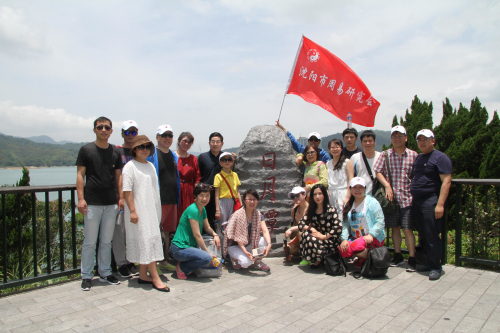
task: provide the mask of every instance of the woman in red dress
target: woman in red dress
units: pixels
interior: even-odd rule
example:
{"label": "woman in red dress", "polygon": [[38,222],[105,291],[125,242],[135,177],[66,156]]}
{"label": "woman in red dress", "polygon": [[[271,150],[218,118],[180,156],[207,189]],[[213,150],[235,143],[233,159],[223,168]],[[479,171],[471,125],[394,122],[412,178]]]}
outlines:
{"label": "woman in red dress", "polygon": [[201,178],[197,158],[193,155],[187,152],[191,148],[194,138],[190,132],[182,132],[178,138],[178,149],[175,153],[179,156],[177,166],[179,173],[181,185],[180,194],[180,201],[177,214],[177,224],[185,209],[193,203],[194,201],[193,191],[195,186],[200,182]]}

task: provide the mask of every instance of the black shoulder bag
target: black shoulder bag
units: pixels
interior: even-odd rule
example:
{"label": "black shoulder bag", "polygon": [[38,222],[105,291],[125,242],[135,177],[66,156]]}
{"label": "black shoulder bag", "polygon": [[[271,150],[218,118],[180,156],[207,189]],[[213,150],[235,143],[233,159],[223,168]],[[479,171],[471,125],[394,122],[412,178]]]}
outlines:
{"label": "black shoulder bag", "polygon": [[362,268],[361,272],[353,275],[356,278],[362,277],[373,279],[371,278],[376,278],[383,277],[387,274],[388,268],[392,259],[386,246],[381,246],[381,247],[369,250],[367,258]]}
{"label": "black shoulder bag", "polygon": [[[380,204],[382,208],[384,214],[394,214],[396,210],[396,204],[395,197],[393,196],[393,201],[389,200],[386,196],[386,191],[384,186],[379,186],[379,188],[376,192],[374,197]],[[384,154],[385,156],[388,173],[390,186],[393,189],[392,178],[391,176],[390,165],[387,151],[385,151]],[[393,195],[394,194],[394,189],[393,191]]]}
{"label": "black shoulder bag", "polygon": [[364,152],[362,152],[362,155],[365,166],[369,174],[370,178],[372,181],[372,188],[371,195],[374,196],[380,186],[380,182],[374,177],[370,166],[367,160],[366,156]]}
{"label": "black shoulder bag", "polygon": [[339,251],[335,251],[335,252],[326,256],[325,255],[324,264],[324,269],[326,274],[329,275],[335,276],[339,276],[343,275],[344,277],[346,276],[347,268],[346,264],[345,264],[344,260],[340,254]]}

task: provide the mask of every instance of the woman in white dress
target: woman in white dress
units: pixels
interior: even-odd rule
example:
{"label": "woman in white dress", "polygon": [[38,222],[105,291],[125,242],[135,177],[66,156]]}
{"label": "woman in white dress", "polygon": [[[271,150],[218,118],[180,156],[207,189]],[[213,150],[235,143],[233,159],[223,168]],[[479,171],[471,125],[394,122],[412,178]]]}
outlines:
{"label": "woman in white dress", "polygon": [[[126,203],[124,215],[125,219],[127,250],[127,260],[140,264],[138,284],[150,284],[155,289],[165,292],[171,291],[162,281],[157,273],[156,262],[164,259],[160,230],[161,212],[161,205],[157,175],[154,166],[146,160],[154,151],[154,145],[144,134],[134,139],[134,144],[130,152],[134,159],[127,163],[123,169],[123,192]],[[151,276],[147,275],[148,269]]]}
{"label": "woman in white dress", "polygon": [[348,185],[354,176],[354,168],[352,163],[343,153],[343,144],[341,140],[337,139],[333,139],[328,142],[328,146],[332,160],[327,162],[328,178],[328,191],[330,204],[335,207],[338,212],[341,212],[346,202],[350,200],[351,194]]}

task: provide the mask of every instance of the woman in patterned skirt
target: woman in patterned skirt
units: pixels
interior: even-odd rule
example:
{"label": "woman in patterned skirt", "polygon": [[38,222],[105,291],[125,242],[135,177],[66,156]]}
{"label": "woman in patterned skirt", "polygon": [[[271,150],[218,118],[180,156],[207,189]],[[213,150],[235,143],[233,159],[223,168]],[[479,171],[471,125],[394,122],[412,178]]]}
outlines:
{"label": "woman in patterned skirt", "polygon": [[299,265],[304,266],[310,265],[311,268],[318,268],[325,256],[336,251],[339,244],[342,230],[342,223],[336,209],[329,204],[328,193],[324,185],[320,184],[315,184],[311,190],[311,199],[307,213],[300,221],[298,227],[302,234],[300,247],[302,256],[302,260]]}

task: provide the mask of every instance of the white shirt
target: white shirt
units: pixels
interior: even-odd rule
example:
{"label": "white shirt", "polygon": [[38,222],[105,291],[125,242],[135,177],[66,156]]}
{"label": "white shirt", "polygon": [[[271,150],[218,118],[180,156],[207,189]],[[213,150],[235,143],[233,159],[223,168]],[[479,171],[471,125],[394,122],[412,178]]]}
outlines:
{"label": "white shirt", "polygon": [[[366,169],[364,161],[361,152],[354,154],[351,158],[351,162],[353,163],[355,175],[364,179],[366,183],[366,192],[364,193],[371,195],[373,184],[367,169]],[[375,162],[381,153],[379,152],[375,152],[375,156],[372,158],[367,158],[368,163],[372,171],[373,178],[376,178],[375,173],[373,170],[373,166]]]}

